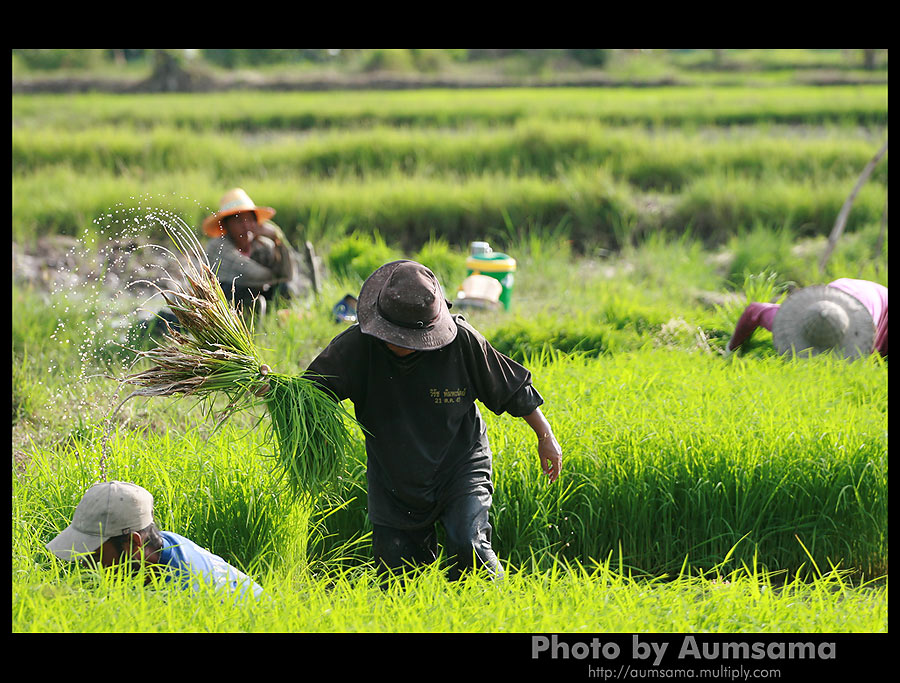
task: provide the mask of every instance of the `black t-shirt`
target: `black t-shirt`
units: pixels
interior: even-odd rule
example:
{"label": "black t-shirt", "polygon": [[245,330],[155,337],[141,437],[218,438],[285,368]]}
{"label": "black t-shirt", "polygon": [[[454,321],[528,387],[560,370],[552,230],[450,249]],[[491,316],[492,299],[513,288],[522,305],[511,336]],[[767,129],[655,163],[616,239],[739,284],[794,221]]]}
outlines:
{"label": "black t-shirt", "polygon": [[339,334],[308,367],[306,374],[339,400],[351,399],[357,419],[364,429],[367,455],[368,509],[371,522],[396,528],[416,528],[433,523],[448,500],[483,486],[492,491],[491,453],[485,424],[475,402],[476,398],[497,415],[505,412],[517,417],[528,415],[544,402],[531,383],[531,374],[526,368],[495,350],[461,315],[454,316],[459,331],[453,343],[435,351],[418,351],[401,358],[395,355],[382,341],[362,333],[356,324]]}

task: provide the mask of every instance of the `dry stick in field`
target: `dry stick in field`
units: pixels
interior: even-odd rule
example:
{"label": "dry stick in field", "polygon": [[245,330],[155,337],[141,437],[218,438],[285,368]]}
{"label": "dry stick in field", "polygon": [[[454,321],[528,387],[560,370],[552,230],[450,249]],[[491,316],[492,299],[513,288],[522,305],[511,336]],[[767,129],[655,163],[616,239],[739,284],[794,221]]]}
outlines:
{"label": "dry stick in field", "polygon": [[824,252],[820,261],[820,272],[824,272],[825,267],[836,244],[844,230],[850,210],[855,199],[862,187],[869,178],[875,167],[887,151],[888,145],[886,140],[883,146],[864,168],[854,188],[843,204],[829,238]]}

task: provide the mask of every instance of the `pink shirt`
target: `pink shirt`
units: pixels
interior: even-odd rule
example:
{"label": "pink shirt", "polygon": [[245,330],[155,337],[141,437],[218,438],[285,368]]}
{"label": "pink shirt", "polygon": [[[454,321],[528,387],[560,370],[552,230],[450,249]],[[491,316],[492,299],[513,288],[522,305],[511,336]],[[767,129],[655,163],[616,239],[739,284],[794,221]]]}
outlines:
{"label": "pink shirt", "polygon": [[[868,281],[845,278],[841,278],[827,284],[853,296],[863,304],[872,316],[876,329],[874,347],[883,357],[887,355],[888,289],[882,285]],[[748,305],[739,320],[728,346],[730,350],[736,349],[748,339],[758,326],[771,331],[780,304],[762,303],[755,302]]]}

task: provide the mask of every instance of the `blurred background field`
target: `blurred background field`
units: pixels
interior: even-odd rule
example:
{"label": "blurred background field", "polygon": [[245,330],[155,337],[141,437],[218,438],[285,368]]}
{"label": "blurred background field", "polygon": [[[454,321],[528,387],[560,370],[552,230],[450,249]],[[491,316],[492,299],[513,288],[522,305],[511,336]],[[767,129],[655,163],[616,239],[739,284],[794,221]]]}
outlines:
{"label": "blurred background field", "polygon": [[[787,82],[809,82],[818,84],[887,82],[887,49],[768,49],[684,49],[676,50],[626,49],[319,49],[112,50],[14,49],[12,53],[12,73],[20,88],[35,87],[50,80],[56,88],[64,78],[72,90],[89,86],[130,87],[143,83],[162,68],[184,67],[208,87],[239,85],[254,87],[292,86],[345,87],[349,85],[364,88],[376,82],[405,88],[441,78],[458,86],[536,83],[552,85],[580,79],[594,84],[640,86],[652,81],[670,84],[698,83],[715,85],[739,83],[768,84]],[[379,77],[394,78],[380,82]]]}
{"label": "blurred background field", "polygon": [[[131,335],[142,299],[118,294],[144,272],[137,256],[127,272],[115,270],[103,249],[115,228],[133,220],[146,241],[164,241],[160,223],[145,217],[160,208],[197,227],[229,187],[242,186],[258,204],[277,208],[276,220],[296,246],[310,240],[322,261],[321,292],[257,323],[258,342],[279,371],[299,372],[342,327],[330,317],[333,304],[388,259],[412,257],[434,269],[450,299],[464,276],[468,242],[481,238],[518,261],[510,311],[465,311],[495,347],[530,366],[567,459],[560,487],[541,481],[532,443],[520,421],[487,415],[496,462],[495,543],[501,557],[518,567],[551,572],[558,562],[606,562],[623,575],[654,576],[761,568],[782,580],[846,571],[855,583],[887,575],[887,360],[787,362],[775,356],[770,334],[760,329],[737,357],[726,362],[720,353],[747,301],[779,301],[790,289],[849,276],[887,284],[887,155],[882,158],[853,204],[844,234],[823,270],[819,260],[842,205],[887,136],[887,50],[526,51],[347,51],[299,56],[300,51],[196,52],[13,50],[12,231],[13,567],[23,586],[42,585],[52,563],[42,545],[62,527],[97,468],[116,377],[134,356],[116,344],[151,342]],[[340,510],[309,510],[284,496],[252,425],[259,415],[239,416],[217,433],[190,402],[142,398],[128,402],[114,421],[109,475],[139,481],[157,494],[163,523],[283,588],[327,567],[366,568],[367,548],[362,438]],[[160,92],[159,65],[174,63],[183,78],[179,92]],[[734,630],[732,617],[717,613],[710,629]],[[19,603],[37,622],[45,618],[28,597]],[[824,609],[839,624],[840,600]],[[887,630],[885,615],[867,628]]]}

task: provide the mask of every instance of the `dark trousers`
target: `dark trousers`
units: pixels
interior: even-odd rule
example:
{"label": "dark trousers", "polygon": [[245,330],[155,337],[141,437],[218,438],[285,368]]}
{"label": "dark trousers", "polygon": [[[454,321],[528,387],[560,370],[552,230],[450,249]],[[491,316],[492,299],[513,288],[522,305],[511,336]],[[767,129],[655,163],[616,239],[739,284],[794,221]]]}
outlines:
{"label": "dark trousers", "polygon": [[[447,557],[450,564],[448,577],[452,580],[458,580],[464,571],[476,568],[485,568],[492,577],[502,577],[503,571],[498,559],[491,546],[491,526],[487,520],[492,499],[490,491],[482,490],[454,498],[444,509],[438,518],[445,532]],[[421,529],[406,530],[373,524],[373,551],[378,576],[383,581],[391,574],[398,574],[413,567],[431,563],[437,559],[438,548],[435,524]]]}

